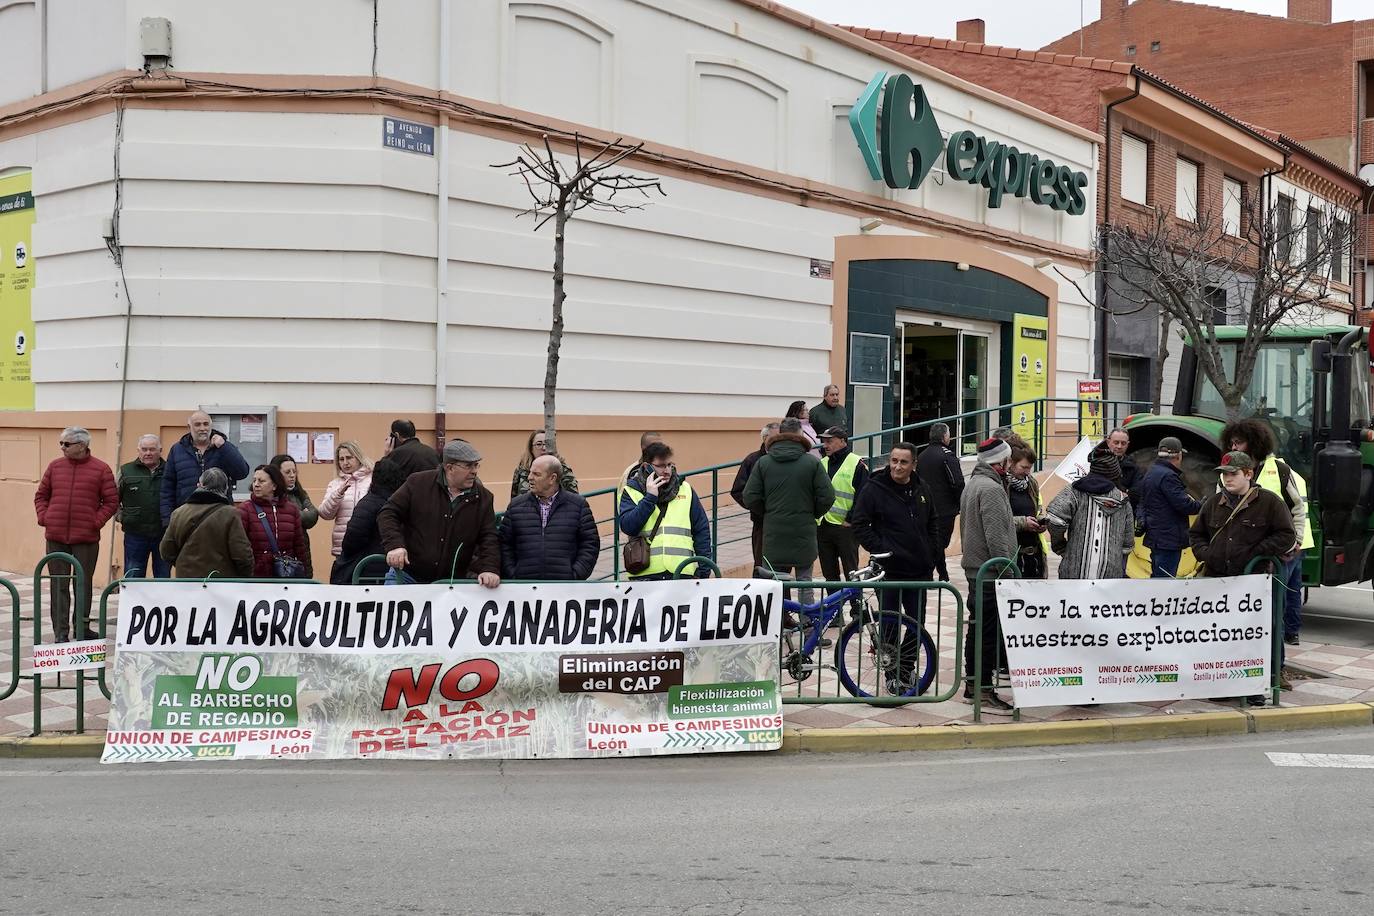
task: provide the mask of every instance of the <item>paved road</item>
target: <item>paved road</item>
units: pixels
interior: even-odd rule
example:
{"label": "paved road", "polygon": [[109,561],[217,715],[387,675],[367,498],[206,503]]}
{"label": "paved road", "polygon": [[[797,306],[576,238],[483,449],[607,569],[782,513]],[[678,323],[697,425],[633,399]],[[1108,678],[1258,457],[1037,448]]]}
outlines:
{"label": "paved road", "polygon": [[1093,748],[923,754],[722,756],[678,759],[408,765],[397,763],[100,766],[94,762],[1,761],[0,914],[143,914],[157,910],[227,913],[404,913],[787,914],[810,913],[1049,914],[1156,913],[1367,914],[1374,912],[1373,769],[1275,768],[1264,752],[1374,754],[1374,730]]}
{"label": "paved road", "polygon": [[1374,648],[1374,590],[1369,582],[1344,586],[1312,589],[1309,594],[1309,600],[1304,609],[1303,635],[1315,642],[1363,648]]}

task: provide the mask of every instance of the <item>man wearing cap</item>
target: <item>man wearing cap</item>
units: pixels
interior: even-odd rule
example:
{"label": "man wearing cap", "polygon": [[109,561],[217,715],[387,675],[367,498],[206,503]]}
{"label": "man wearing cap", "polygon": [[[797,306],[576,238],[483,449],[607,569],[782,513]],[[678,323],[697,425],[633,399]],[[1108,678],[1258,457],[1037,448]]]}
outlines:
{"label": "man wearing cap", "polygon": [[[999,697],[991,686],[999,660],[1005,657],[998,636],[995,582],[1001,573],[995,572],[984,579],[982,617],[977,616],[976,578],[981,565],[993,558],[1015,558],[1017,553],[1016,531],[1005,480],[1012,448],[1002,439],[990,438],[977,447],[977,463],[961,496],[959,517],[963,567],[969,586],[968,606],[970,623],[964,647],[966,688],[965,699],[973,699],[975,658],[975,626],[981,627],[983,634],[981,665],[983,683],[975,686],[981,691],[982,704],[995,711],[1008,711],[1012,707]],[[1015,569],[1007,573],[1015,577]]]}
{"label": "man wearing cap", "polygon": [[1255,557],[1280,556],[1289,551],[1295,541],[1295,530],[1290,512],[1280,496],[1254,484],[1254,460],[1243,452],[1233,451],[1226,454],[1218,467],[1222,488],[1204,501],[1190,531],[1191,548],[1198,561],[1205,564],[1205,576],[1210,577],[1243,575],[1249,562]]}
{"label": "man wearing cap", "polygon": [[849,516],[860,493],[869,479],[869,470],[865,461],[853,452],[849,444],[849,432],[844,426],[834,425],[824,430],[819,437],[825,455],[824,464],[834,490],[835,500],[831,507],[817,522],[817,536],[819,560],[823,577],[830,581],[842,581],[850,572],[858,567],[858,543]]}
{"label": "man wearing cap", "polygon": [[1165,437],[1159,443],[1156,461],[1143,480],[1138,515],[1145,528],[1144,544],[1151,552],[1151,578],[1176,578],[1183,549],[1189,546],[1188,521],[1201,510],[1202,502],[1189,494],[1184,484],[1181,468],[1182,456],[1187,453],[1178,437]]}
{"label": "man wearing cap", "polygon": [[444,579],[476,578],[483,587],[494,588],[500,584],[500,555],[492,495],[476,476],[482,458],[469,442],[455,438],[445,445],[440,468],[412,474],[378,513],[378,526],[388,565],[422,584]]}

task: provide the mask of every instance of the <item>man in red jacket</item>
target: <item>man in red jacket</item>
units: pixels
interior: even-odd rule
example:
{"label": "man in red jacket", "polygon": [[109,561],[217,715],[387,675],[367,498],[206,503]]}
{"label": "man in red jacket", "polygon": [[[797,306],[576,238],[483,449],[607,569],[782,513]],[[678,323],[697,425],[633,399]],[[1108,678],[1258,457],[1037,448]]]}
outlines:
{"label": "man in red jacket", "polygon": [[90,433],[82,427],[70,427],[62,431],[59,443],[64,456],[50,463],[41,480],[34,499],[38,524],[44,528],[47,553],[62,552],[73,555],[82,566],[83,576],[78,586],[74,614],[70,594],[71,565],[64,561],[55,561],[46,568],[51,577],[51,617],[56,642],[99,638],[89,627],[94,570],[98,561],[100,531],[117,511],[118,493],[111,467],[89,453]]}

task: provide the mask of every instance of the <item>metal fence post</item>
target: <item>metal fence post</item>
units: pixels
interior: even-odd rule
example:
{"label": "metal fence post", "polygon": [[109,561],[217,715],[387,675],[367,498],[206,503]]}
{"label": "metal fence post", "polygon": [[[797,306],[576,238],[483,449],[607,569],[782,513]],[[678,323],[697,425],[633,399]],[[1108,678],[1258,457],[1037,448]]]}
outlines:
{"label": "metal fence post", "polygon": [[[1018,569],[1012,559],[998,557],[989,559],[981,565],[975,577],[973,598],[974,610],[970,618],[972,623],[974,646],[974,663],[973,682],[971,686],[974,722],[981,722],[981,705],[983,685],[982,654],[984,638],[982,622],[986,611],[983,587],[986,574],[994,568],[1004,571],[1009,568],[1015,573]],[[997,579],[1002,578],[1002,572],[998,572]]]}
{"label": "metal fence post", "polygon": [[[34,569],[34,645],[42,644],[41,630],[42,622],[42,589],[43,579],[67,578],[72,580],[70,597],[74,607],[80,600],[80,589],[84,587],[84,569],[81,564],[73,555],[63,552],[54,552],[43,555]],[[33,674],[34,720],[33,735],[41,734],[42,707],[41,703],[42,675],[36,670]],[[55,560],[63,560],[71,565],[71,573],[44,576],[46,568]],[[78,677],[78,701],[77,716],[78,722],[83,718],[84,712]],[[61,688],[61,679],[58,673],[56,687]]]}
{"label": "metal fence post", "polygon": [[15,586],[8,579],[0,578],[0,585],[10,593],[12,609],[11,614],[11,653],[12,661],[9,686],[0,693],[0,701],[8,698],[17,688],[20,678],[20,661],[21,639],[20,635],[21,617],[21,608],[19,595]]}

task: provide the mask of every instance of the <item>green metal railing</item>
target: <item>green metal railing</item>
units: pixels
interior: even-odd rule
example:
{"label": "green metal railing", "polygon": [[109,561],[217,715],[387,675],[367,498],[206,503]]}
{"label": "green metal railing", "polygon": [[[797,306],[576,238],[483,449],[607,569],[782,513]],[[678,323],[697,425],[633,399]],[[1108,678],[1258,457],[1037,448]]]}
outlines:
{"label": "green metal railing", "polygon": [[[999,557],[990,559],[981,565],[973,582],[974,612],[971,621],[973,632],[973,675],[969,686],[972,696],[974,723],[981,722],[983,690],[995,688],[995,682],[985,682],[986,673],[983,668],[984,628],[982,624],[986,614],[991,613],[996,621],[995,636],[999,649],[999,658],[1004,643],[1001,632],[1000,618],[997,614],[995,598],[991,609],[985,607],[985,586],[988,574],[993,574],[996,580],[1019,577],[1019,568],[1013,560]],[[1013,719],[1019,722],[1020,710],[1014,706]],[[995,681],[995,669],[991,680]]]}
{"label": "green metal railing", "polygon": [[[87,589],[84,568],[78,559],[67,552],[53,552],[43,555],[34,569],[33,625],[35,646],[42,643],[42,620],[43,584],[45,579],[50,582],[60,579],[70,580],[69,600],[73,614],[73,630],[77,624],[75,609],[82,603],[82,591]],[[48,690],[74,690],[76,703],[76,734],[84,734],[84,698],[87,670],[76,670],[74,684],[63,684],[62,672],[54,673],[55,683]],[[42,695],[45,675],[35,670],[31,675],[33,690],[33,735],[40,735],[42,728]],[[47,573],[49,566],[58,561],[67,563],[72,571],[54,575]],[[21,663],[17,652],[12,663],[17,667]],[[104,638],[103,622],[99,635]],[[88,593],[85,601],[91,600]],[[89,618],[84,625],[89,626]]]}
{"label": "green metal railing", "polygon": [[[1263,564],[1270,564],[1273,570],[1269,575],[1271,586],[1271,672],[1270,701],[1275,706],[1279,706],[1281,695],[1280,679],[1284,649],[1283,642],[1283,629],[1284,592],[1287,586],[1282,576],[1283,560],[1270,556],[1253,557],[1245,567],[1244,575],[1256,574],[1256,569]],[[1006,558],[993,558],[984,563],[978,571],[974,585],[975,609],[971,622],[974,633],[974,673],[971,687],[973,695],[973,722],[981,722],[982,689],[992,689],[994,684],[985,681],[982,661],[983,629],[978,623],[985,612],[983,586],[987,575],[996,571],[996,579],[1002,579],[1009,570],[1013,579],[1019,571],[1014,561]],[[996,631],[999,644],[1003,641],[999,616]],[[1013,706],[1013,721],[1020,721],[1020,708]],[[997,613],[994,600],[993,614]]]}
{"label": "green metal railing", "polygon": [[[945,628],[945,592],[953,596],[954,658],[960,658],[965,620],[965,608],[962,596],[951,583],[936,581],[796,581],[784,580],[784,594],[792,599],[795,593],[811,590],[816,594],[848,588],[858,588],[876,593],[871,598],[866,595],[861,598],[867,613],[881,613],[871,602],[882,590],[917,590],[935,596],[932,623],[931,608],[927,605],[925,621],[918,621],[930,636],[935,650],[931,659],[935,676],[926,691],[914,696],[854,696],[846,693],[837,673],[839,643],[829,649],[818,644],[813,662],[817,667],[804,678],[793,681],[797,693],[782,697],[785,705],[860,704],[888,707],[944,702],[954,698],[962,681],[956,674],[944,687],[940,663],[942,653],[941,634]],[[866,628],[861,627],[851,642],[856,650],[860,678],[868,636]],[[841,627],[832,631],[836,638],[848,628],[843,619],[848,606],[848,601],[836,617]],[[803,695],[804,683],[816,674],[814,695]],[[784,668],[780,673],[780,692],[783,687],[781,677],[786,674],[787,658],[781,658]],[[823,658],[834,652],[834,663],[826,664]],[[833,686],[833,693],[826,689]]]}
{"label": "green metal railing", "polygon": [[[1051,439],[1067,440],[1069,424],[1073,426],[1072,441],[1063,441],[1065,454],[1088,432],[1101,432],[1104,437],[1111,429],[1122,425],[1128,416],[1150,408],[1148,401],[1108,400],[1091,403],[1100,405],[1100,415],[1089,417],[1085,403],[1075,398],[1039,398],[979,409],[851,437],[849,445],[875,468],[894,444],[941,422],[951,427],[952,435],[960,435],[950,443],[956,452],[968,458],[976,444],[1001,425],[1032,431],[1027,440],[1039,458],[1038,468],[1042,470]],[[730,522],[748,522],[748,512],[733,501],[729,489],[721,490],[722,480],[732,485],[741,463],[741,459],[682,472],[710,518],[712,558],[719,562],[722,548],[750,540],[750,529],[744,524],[738,534],[728,533]],[[610,571],[599,579],[622,579],[621,552],[623,540],[619,525],[618,504],[622,490],[617,486],[582,493],[592,506],[598,529],[611,535],[603,549],[600,566]],[[1024,410],[1027,419],[1022,423],[1019,418]],[[1067,430],[1061,434],[1056,429],[1061,426]],[[722,526],[728,530],[722,539]]]}

